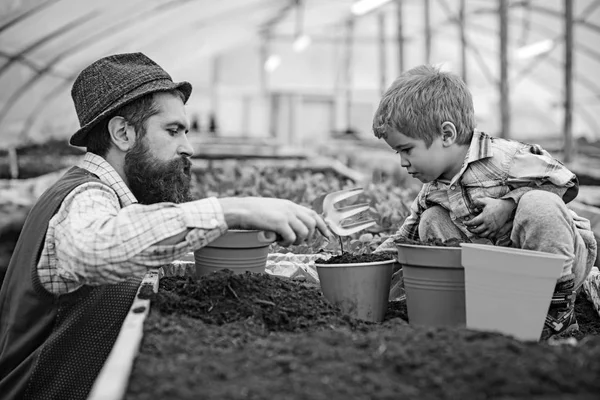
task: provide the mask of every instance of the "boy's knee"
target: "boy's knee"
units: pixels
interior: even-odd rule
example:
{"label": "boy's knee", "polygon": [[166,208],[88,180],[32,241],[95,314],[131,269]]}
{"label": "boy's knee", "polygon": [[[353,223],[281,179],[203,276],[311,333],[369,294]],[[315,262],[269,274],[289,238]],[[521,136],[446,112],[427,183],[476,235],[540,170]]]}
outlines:
{"label": "boy's knee", "polygon": [[545,211],[555,211],[559,209],[566,209],[566,206],[560,197],[554,193],[542,190],[531,190],[523,195],[519,201],[517,212],[529,212],[533,215],[539,214]]}
{"label": "boy's knee", "polygon": [[438,239],[443,241],[451,239],[462,238],[466,237],[453,222],[449,212],[444,208],[440,206],[433,206],[424,211],[421,215],[421,219],[419,225],[419,238],[424,241],[432,239]]}

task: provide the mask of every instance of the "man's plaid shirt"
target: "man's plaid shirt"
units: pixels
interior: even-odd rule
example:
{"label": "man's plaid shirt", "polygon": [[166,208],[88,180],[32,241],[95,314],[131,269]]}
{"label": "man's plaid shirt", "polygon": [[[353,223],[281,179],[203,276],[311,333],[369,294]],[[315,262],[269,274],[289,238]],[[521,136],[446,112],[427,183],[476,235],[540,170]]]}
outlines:
{"label": "man's plaid shirt", "polygon": [[[422,213],[431,206],[439,205],[446,209],[455,225],[470,239],[475,237],[462,222],[478,214],[478,208],[473,200],[483,197],[489,197],[497,199],[513,199],[517,204],[524,193],[534,189],[542,189],[556,193],[567,203],[577,196],[579,188],[576,176],[560,162],[539,146],[515,141],[492,137],[482,132],[475,131],[469,149],[460,171],[450,182],[434,181],[424,184],[411,206],[410,214],[396,234],[381,244],[376,251],[395,250],[394,239],[400,237],[419,240],[418,228]],[[590,236],[591,232],[589,221],[571,212],[579,229],[589,232],[586,236]]]}
{"label": "man's plaid shirt", "polygon": [[[150,205],[140,205],[114,168],[100,156],[88,153],[84,157],[81,167],[98,176],[104,184],[93,182],[80,185],[67,196],[55,216],[50,220],[40,260],[37,267],[40,281],[50,293],[61,294],[71,292],[85,284],[94,285],[116,283],[129,277],[143,275],[149,267],[159,267],[205,245],[223,234],[227,229],[222,209],[217,199],[211,198],[181,204],[161,203]],[[189,230],[184,240],[174,245],[156,245],[160,241]]]}

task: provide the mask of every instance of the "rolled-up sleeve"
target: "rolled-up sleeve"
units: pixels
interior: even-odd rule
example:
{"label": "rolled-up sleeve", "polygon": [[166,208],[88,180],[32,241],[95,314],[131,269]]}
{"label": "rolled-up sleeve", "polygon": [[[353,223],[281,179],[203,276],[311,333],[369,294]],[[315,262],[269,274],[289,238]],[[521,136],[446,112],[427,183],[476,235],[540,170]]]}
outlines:
{"label": "rolled-up sleeve", "polygon": [[[133,204],[120,209],[118,197],[108,186],[97,183],[89,183],[79,187],[66,198],[61,207],[66,207],[58,214],[66,216],[55,224],[55,250],[58,261],[57,272],[65,278],[92,285],[97,284],[115,283],[132,276],[140,276],[150,267],[157,267],[168,263],[179,257],[204,246],[227,231],[222,208],[216,198],[208,198],[183,204],[161,203],[150,205]],[[187,232],[183,240],[172,245],[158,245],[162,240]]]}
{"label": "rolled-up sleeve", "polygon": [[575,198],[578,192],[578,184],[576,175],[560,162],[538,146],[524,146],[520,151],[515,154],[509,171],[507,184],[513,189],[502,198],[512,198],[517,203],[526,192],[536,189],[550,191],[557,194],[567,202]]}

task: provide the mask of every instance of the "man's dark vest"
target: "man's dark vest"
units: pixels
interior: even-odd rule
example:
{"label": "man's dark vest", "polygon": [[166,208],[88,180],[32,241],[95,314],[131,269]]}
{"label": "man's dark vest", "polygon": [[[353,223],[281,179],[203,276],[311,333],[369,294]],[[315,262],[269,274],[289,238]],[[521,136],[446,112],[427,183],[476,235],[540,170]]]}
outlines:
{"label": "man's dark vest", "polygon": [[79,185],[100,179],[83,169],[74,167],[42,195],[28,215],[10,262],[0,293],[0,399],[85,399],[89,392],[113,345],[136,294],[141,278],[132,278],[119,284],[95,286],[84,286],[68,294],[56,295],[46,291],[38,279],[37,268],[50,219],[55,215],[66,196]]}

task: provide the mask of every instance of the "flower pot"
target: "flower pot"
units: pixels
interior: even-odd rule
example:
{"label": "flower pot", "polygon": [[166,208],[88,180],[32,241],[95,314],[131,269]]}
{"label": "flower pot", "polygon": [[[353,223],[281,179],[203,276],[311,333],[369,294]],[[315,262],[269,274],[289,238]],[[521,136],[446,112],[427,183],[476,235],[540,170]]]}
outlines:
{"label": "flower pot", "polygon": [[462,262],[465,269],[466,315],[466,326],[471,329],[497,331],[524,340],[539,340],[556,283],[561,274],[566,257],[559,255],[535,251],[476,244],[462,244]]}
{"label": "flower pot", "polygon": [[407,244],[397,244],[398,254],[398,262],[402,265],[408,317],[411,324],[427,326],[465,326],[465,308],[464,269],[461,264],[461,247],[430,246]]}
{"label": "flower pot", "polygon": [[257,230],[228,230],[226,233],[204,247],[195,251],[194,254],[196,270],[196,276],[202,276],[219,270],[228,269],[232,270],[236,274],[247,272],[264,273],[268,255],[269,245],[275,241],[276,235],[272,232],[268,232]]}
{"label": "flower pot", "polygon": [[327,264],[315,263],[323,295],[329,302],[338,307],[346,314],[358,319],[374,322],[381,322],[384,318],[387,308],[392,275],[396,261],[392,260],[358,263],[336,264]]}

